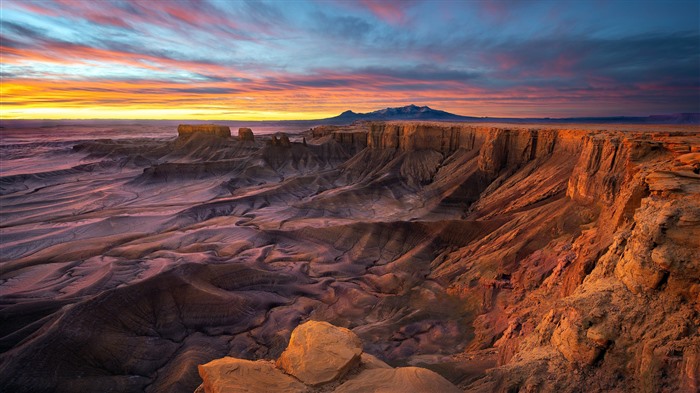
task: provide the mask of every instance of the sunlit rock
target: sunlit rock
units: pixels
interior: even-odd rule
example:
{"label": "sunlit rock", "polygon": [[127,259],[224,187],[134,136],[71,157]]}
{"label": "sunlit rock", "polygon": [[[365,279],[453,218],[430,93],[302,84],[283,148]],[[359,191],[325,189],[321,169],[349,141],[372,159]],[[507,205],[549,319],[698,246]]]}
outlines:
{"label": "sunlit rock", "polygon": [[241,141],[254,141],[254,136],[253,131],[249,128],[239,128],[238,133],[238,139]]}
{"label": "sunlit rock", "polygon": [[226,138],[231,137],[230,127],[212,124],[188,125],[182,124],[178,126],[178,138],[188,138],[194,135],[202,135],[213,136],[222,138]]}
{"label": "sunlit rock", "polygon": [[271,362],[261,361],[252,361],[225,357],[199,366],[199,372],[203,380],[203,388],[206,393],[256,393],[261,392],[298,393],[307,392],[306,386],[295,379],[278,370]]}
{"label": "sunlit rock", "polygon": [[309,321],[297,327],[292,333],[289,344],[276,363],[287,373],[310,385],[319,385],[340,378],[350,369],[354,367],[359,363],[362,350],[362,344],[358,337],[348,329],[337,327],[325,322]]}

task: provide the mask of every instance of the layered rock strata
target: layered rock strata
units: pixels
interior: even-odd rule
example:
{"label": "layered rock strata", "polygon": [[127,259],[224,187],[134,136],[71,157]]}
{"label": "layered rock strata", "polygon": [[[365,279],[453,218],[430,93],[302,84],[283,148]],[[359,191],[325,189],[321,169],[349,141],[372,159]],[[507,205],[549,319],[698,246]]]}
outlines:
{"label": "layered rock strata", "polygon": [[231,137],[230,127],[213,124],[209,124],[189,125],[182,124],[178,126],[178,138],[188,138],[194,135],[205,135],[218,137],[222,138],[226,138]]}
{"label": "layered rock strata", "polygon": [[481,379],[463,387],[468,391],[570,391],[596,380],[594,390],[682,391],[693,392],[700,388],[699,336],[695,327],[700,321],[700,270],[695,266],[700,258],[700,221],[699,130],[686,129],[659,132],[643,127],[611,131],[523,126],[496,127],[431,123],[396,123],[363,124],[369,148],[380,151],[393,150],[402,155],[431,150],[447,155],[466,150],[476,153],[470,164],[475,170],[460,187],[477,191],[466,199],[469,207],[465,217],[477,226],[503,219],[508,221],[483,239],[438,257],[433,263],[431,277],[446,285],[479,315],[473,323],[475,337],[469,344],[467,354],[493,347],[498,350],[498,366]]}

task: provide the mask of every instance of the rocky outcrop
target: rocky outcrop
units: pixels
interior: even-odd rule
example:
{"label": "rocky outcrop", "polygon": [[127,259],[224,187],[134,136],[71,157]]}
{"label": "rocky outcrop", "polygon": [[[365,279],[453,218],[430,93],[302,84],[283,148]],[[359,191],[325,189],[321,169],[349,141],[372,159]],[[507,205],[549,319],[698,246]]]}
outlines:
{"label": "rocky outcrop", "polygon": [[195,135],[201,135],[212,136],[222,138],[227,138],[231,137],[230,127],[212,124],[188,125],[182,124],[178,126],[178,139],[184,139],[189,138]]}
{"label": "rocky outcrop", "polygon": [[274,146],[289,147],[291,146],[291,142],[288,136],[284,133],[280,133],[273,135],[271,139],[268,142],[269,145]]}
{"label": "rocky outcrop", "polygon": [[291,145],[290,139],[289,138],[285,133],[281,133],[279,139],[279,145],[285,147],[290,147]]}
{"label": "rocky outcrop", "polygon": [[254,141],[254,136],[253,131],[249,128],[239,128],[238,133],[238,137],[239,141]]}
{"label": "rocky outcrop", "polygon": [[[700,369],[697,356],[700,340],[696,327],[700,320],[700,228],[700,177],[695,172],[696,158],[690,152],[700,147],[696,135],[677,133],[612,132],[592,133],[583,136],[579,155],[568,179],[565,202],[578,209],[587,209],[593,220],[572,235],[572,242],[558,249],[554,240],[529,257],[519,260],[516,270],[507,271],[514,298],[501,292],[494,301],[508,308],[483,314],[483,324],[475,324],[479,339],[487,339],[495,324],[503,334],[494,345],[501,351],[500,367],[493,369],[479,382],[468,386],[468,391],[536,390],[550,392],[572,392],[585,383],[597,392],[614,390],[651,392],[664,391],[696,392],[700,387]],[[550,263],[550,274],[539,284],[525,284],[522,278]]]}
{"label": "rocky outcrop", "polygon": [[197,389],[197,393],[244,392],[263,392],[267,393],[284,392],[319,392],[356,393],[372,391],[379,391],[387,393],[416,393],[430,391],[436,391],[448,393],[461,391],[435,372],[422,368],[412,367],[392,368],[385,363],[371,355],[362,352],[362,344],[359,338],[350,330],[319,321],[309,321],[298,326],[292,333],[289,344],[276,363],[263,360],[251,361],[226,357],[199,366],[199,372],[204,383]]}
{"label": "rocky outcrop", "polygon": [[296,328],[292,333],[289,344],[277,361],[277,365],[287,373],[297,378],[306,384],[314,386],[322,384],[341,378],[346,372],[359,364],[362,348],[362,344],[357,336],[348,329],[336,327],[324,322],[310,321]]}
{"label": "rocky outcrop", "polygon": [[307,391],[307,386],[276,368],[272,362],[262,360],[254,361],[224,357],[199,366],[199,372],[204,382],[200,390],[207,393],[254,392],[272,392],[299,393]]}

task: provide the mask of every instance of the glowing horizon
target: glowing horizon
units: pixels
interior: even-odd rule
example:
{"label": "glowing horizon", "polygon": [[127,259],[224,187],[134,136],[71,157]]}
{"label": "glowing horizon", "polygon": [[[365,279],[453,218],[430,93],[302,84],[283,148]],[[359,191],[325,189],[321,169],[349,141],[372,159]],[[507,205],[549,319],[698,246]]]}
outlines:
{"label": "glowing horizon", "polygon": [[631,116],[700,111],[700,6],[696,1],[650,2],[637,6],[625,1],[596,3],[540,1],[524,2],[490,1],[479,2],[381,1],[335,2],[232,2],[215,0],[143,2],[139,0],[101,2],[59,1],[4,1],[0,3],[2,66],[0,119],[149,119],[172,120],[308,120],[335,116],[346,110],[365,112],[411,104],[423,105],[461,115],[483,117],[554,117]]}

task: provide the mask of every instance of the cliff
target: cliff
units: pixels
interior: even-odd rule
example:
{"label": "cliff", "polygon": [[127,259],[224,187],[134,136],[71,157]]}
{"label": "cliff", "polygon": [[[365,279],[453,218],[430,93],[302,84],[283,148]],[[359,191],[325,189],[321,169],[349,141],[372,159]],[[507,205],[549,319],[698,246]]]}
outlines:
{"label": "cliff", "polygon": [[[392,151],[392,157],[414,156],[419,152],[439,152],[443,157],[470,156],[462,165],[470,171],[451,166],[452,173],[461,173],[450,194],[439,206],[461,193],[466,209],[465,219],[476,227],[495,225],[487,236],[465,239],[466,244],[433,260],[431,277],[446,285],[479,315],[473,322],[474,334],[466,354],[493,347],[498,350],[498,365],[483,378],[463,387],[468,391],[576,391],[575,386],[596,386],[593,390],[696,391],[700,388],[700,336],[695,328],[700,320],[700,205],[700,138],[697,129],[660,130],[648,126],[626,127],[601,132],[593,127],[492,126],[394,122],[365,124],[368,149],[380,152]],[[430,171],[431,184],[423,188],[435,191],[447,159]]]}
{"label": "cliff", "polygon": [[181,139],[189,138],[195,135],[201,135],[212,136],[222,138],[227,138],[231,137],[231,132],[229,126],[223,126],[212,124],[188,125],[182,124],[178,126],[178,138]]}

